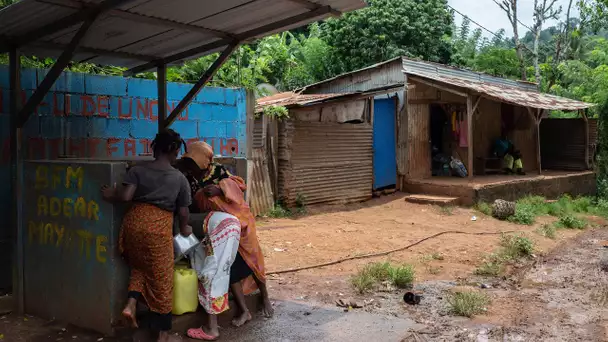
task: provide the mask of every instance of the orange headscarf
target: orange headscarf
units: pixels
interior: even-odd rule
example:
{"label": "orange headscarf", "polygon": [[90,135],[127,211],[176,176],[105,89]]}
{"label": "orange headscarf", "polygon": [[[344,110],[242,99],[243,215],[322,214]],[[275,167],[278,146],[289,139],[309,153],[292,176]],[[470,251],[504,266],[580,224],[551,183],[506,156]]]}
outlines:
{"label": "orange headscarf", "polygon": [[205,142],[201,141],[191,143],[188,147],[188,151],[181,158],[189,158],[193,160],[198,166],[202,170],[207,170],[212,162],[214,154],[213,149],[210,145]]}

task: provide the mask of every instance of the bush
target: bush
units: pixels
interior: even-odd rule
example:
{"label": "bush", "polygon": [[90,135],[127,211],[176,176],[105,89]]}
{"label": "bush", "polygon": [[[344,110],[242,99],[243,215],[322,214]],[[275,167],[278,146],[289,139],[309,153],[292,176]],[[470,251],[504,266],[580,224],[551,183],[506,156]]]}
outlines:
{"label": "bush", "polygon": [[497,259],[496,257],[492,256],[489,260],[485,261],[482,265],[477,268],[474,273],[477,275],[493,277],[497,276],[502,272],[504,267],[501,260]]}
{"label": "bush", "polygon": [[290,217],[292,216],[292,212],[284,207],[278,204],[277,203],[265,216],[272,218],[283,218]]}
{"label": "bush", "polygon": [[522,205],[518,203],[516,207],[515,215],[508,218],[509,221],[515,223],[525,225],[532,225],[535,223],[536,213],[534,208],[527,205]]}
{"label": "bush", "polygon": [[503,249],[502,248],[501,254],[505,260],[511,260],[523,257],[531,256],[534,252],[534,245],[533,241],[528,238],[521,235],[507,235],[505,234],[501,236],[501,241],[500,243]]}
{"label": "bush", "polygon": [[450,313],[460,316],[469,317],[469,318],[487,311],[486,307],[490,304],[490,300],[488,296],[482,293],[471,291],[467,292],[458,292],[448,296],[447,300],[449,305]]}
{"label": "bush", "polygon": [[557,224],[561,227],[569,229],[585,229],[587,226],[587,222],[584,220],[572,215],[565,215],[560,217]]}

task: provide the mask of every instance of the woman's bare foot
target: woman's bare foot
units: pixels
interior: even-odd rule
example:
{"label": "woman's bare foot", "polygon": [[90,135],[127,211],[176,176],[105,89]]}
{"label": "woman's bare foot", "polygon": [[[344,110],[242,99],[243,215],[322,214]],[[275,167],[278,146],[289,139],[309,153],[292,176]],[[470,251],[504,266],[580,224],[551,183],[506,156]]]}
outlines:
{"label": "woman's bare foot", "polygon": [[252,319],[252,317],[249,311],[246,311],[244,312],[238,316],[235,317],[232,321],[232,325],[236,327],[241,327]]}
{"label": "woman's bare foot", "polygon": [[269,318],[273,317],[274,313],[274,309],[268,297],[267,296],[264,300],[264,305],[262,311],[264,315],[264,317]]}
{"label": "woman's bare foot", "polygon": [[122,312],[122,315],[127,322],[128,325],[133,328],[138,328],[138,326],[136,314],[136,307],[137,303],[135,300],[129,299],[129,300]]}

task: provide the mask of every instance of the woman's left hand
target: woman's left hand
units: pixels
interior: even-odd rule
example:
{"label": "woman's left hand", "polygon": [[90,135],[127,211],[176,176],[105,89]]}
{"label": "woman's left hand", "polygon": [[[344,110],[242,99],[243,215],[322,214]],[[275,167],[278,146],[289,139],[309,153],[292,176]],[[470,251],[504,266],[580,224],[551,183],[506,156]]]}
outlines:
{"label": "woman's left hand", "polygon": [[218,186],[214,185],[208,185],[210,186],[206,186],[203,190],[203,194],[204,192],[205,196],[210,197],[220,196],[222,193],[221,189]]}

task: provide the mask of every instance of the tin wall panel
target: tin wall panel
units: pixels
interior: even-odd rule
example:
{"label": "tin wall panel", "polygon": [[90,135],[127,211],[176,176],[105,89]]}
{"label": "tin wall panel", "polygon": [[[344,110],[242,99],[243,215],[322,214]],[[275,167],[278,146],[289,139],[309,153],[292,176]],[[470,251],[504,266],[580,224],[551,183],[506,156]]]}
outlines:
{"label": "tin wall panel", "polygon": [[380,88],[393,85],[403,85],[405,81],[405,77],[402,71],[403,68],[401,59],[396,59],[378,66],[368,68],[341,76],[329,81],[310,86],[305,89],[305,93],[310,94],[348,93],[363,91],[368,91],[376,88]]}
{"label": "tin wall panel", "polygon": [[348,124],[313,122],[290,120],[282,123],[279,135],[279,196],[287,205],[294,206],[296,201],[299,196],[306,205],[325,203],[345,203],[365,200],[371,198],[372,192],[373,171],[372,166],[372,127],[370,123],[354,124]]}
{"label": "tin wall panel", "polygon": [[[587,166],[585,159],[585,121],[581,119],[545,119],[541,121],[541,149],[542,165],[543,169],[562,170],[586,170]],[[590,128],[590,145],[595,141],[591,139],[592,134]]]}
{"label": "tin wall panel", "polygon": [[271,183],[268,166],[268,158],[266,158],[266,152],[264,148],[252,148],[252,158],[248,162],[250,165],[249,169],[251,170],[250,177],[248,177],[248,198],[251,211],[254,216],[257,216],[268,212],[274,207],[273,195]]}

